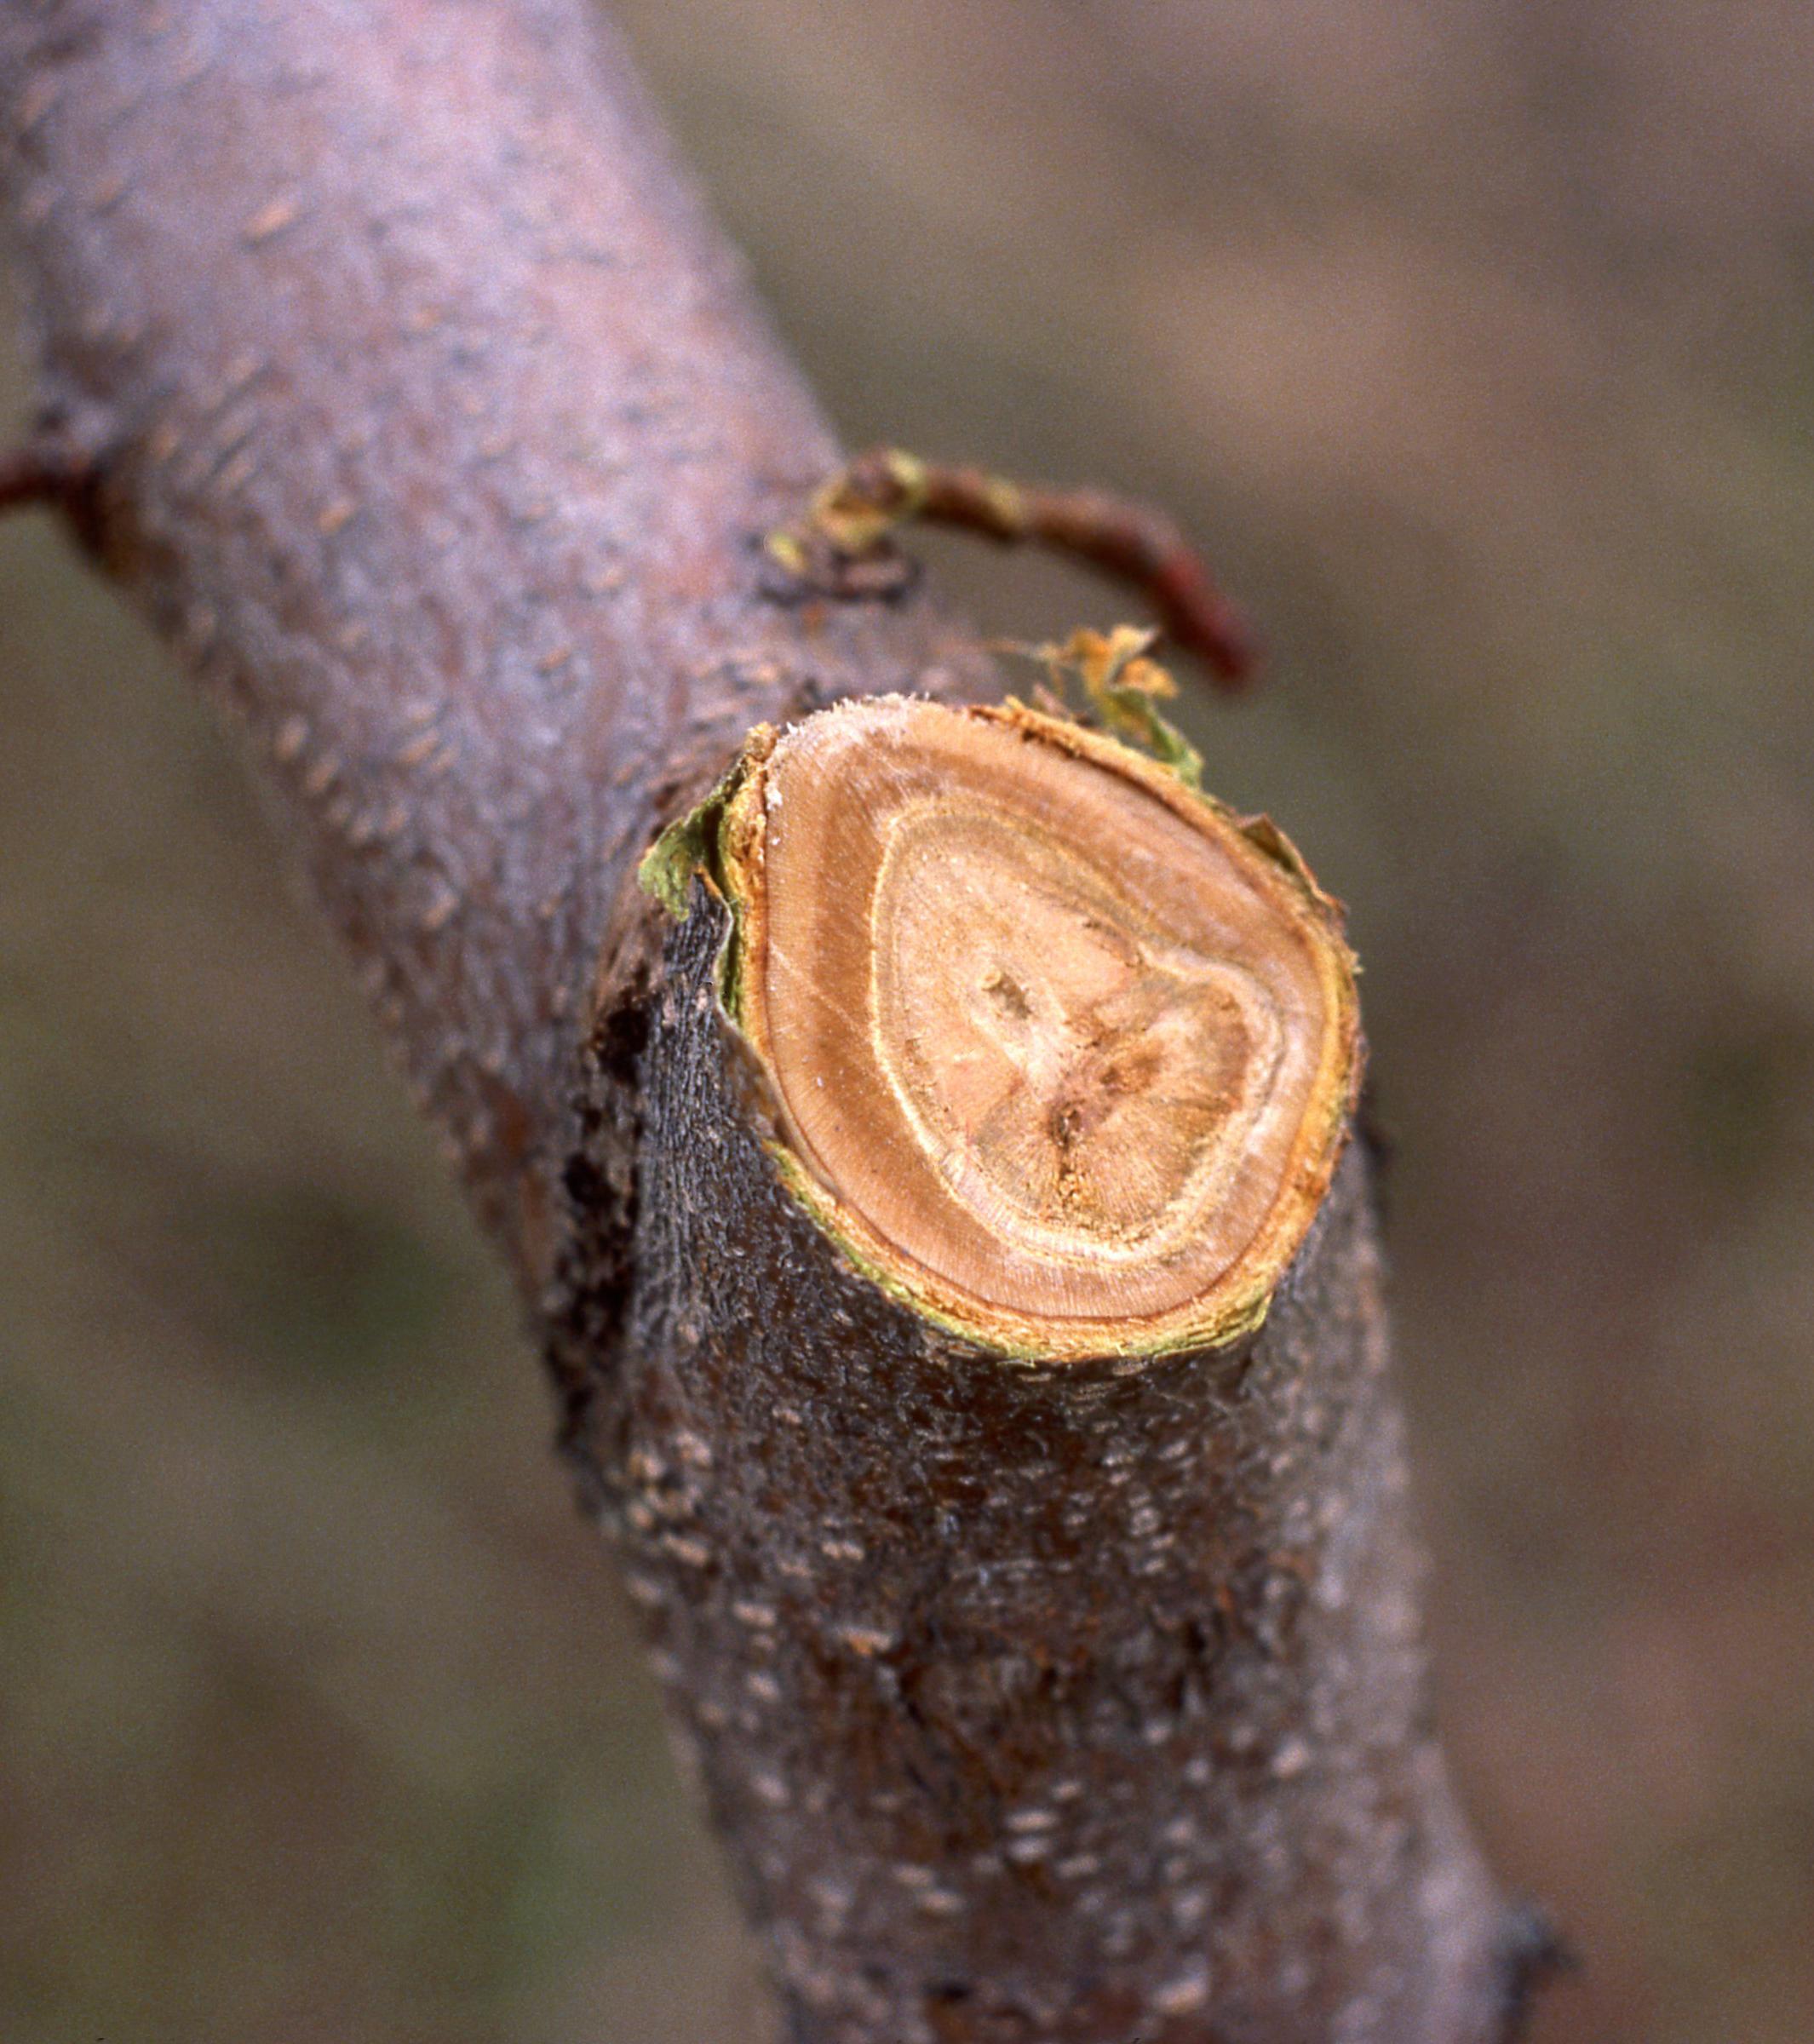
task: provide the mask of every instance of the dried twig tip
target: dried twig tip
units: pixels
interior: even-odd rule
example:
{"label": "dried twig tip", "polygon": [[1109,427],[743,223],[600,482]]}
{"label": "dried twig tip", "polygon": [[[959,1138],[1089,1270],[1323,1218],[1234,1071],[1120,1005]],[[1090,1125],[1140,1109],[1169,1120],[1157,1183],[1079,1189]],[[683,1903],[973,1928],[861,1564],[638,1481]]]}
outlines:
{"label": "dried twig tip", "polygon": [[1177,696],[1177,684],[1168,669],[1149,656],[1159,635],[1153,630],[1122,623],[1105,634],[1079,627],[1065,642],[1025,646],[1007,644],[1002,649],[1039,660],[1045,666],[1050,688],[1061,703],[1068,680],[1079,681],[1088,703],[1102,726],[1124,739],[1142,745],[1192,787],[1201,787],[1203,761],[1199,751],[1156,709],[1157,703]]}

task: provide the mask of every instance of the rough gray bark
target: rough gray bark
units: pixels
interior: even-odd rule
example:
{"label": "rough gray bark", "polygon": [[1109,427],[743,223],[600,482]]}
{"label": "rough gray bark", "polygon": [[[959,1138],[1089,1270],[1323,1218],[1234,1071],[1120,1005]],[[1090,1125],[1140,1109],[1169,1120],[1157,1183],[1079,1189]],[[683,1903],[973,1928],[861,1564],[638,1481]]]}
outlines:
{"label": "rough gray bark", "polygon": [[[11,0],[0,16],[0,147],[43,399],[77,533],[246,730],[277,811],[488,1225],[546,1321],[583,1484],[625,1543],[675,1712],[699,1739],[710,1794],[801,2038],[1325,2039],[1444,2044],[1489,2036],[1498,2019],[1500,1916],[1453,1809],[1424,1720],[1416,1587],[1362,1163],[1351,1162],[1266,1332],[1249,1353],[1053,1373],[1014,1369],[926,1333],[841,1267],[779,1191],[749,1138],[753,1098],[702,993],[700,916],[659,966],[627,879],[655,824],[720,765],[749,726],[846,692],[986,687],[985,656],[920,603],[784,612],[762,598],[752,545],[834,462],[833,442],[675,169],[617,47],[573,0]],[[595,1028],[583,996],[614,913],[624,927]]]}

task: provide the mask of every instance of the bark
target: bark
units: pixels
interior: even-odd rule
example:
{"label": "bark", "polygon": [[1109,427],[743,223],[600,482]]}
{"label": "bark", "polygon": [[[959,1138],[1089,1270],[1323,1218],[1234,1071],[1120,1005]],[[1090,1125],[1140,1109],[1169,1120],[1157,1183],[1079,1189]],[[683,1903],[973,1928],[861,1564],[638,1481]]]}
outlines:
{"label": "bark", "polygon": [[709,1794],[801,2039],[1313,2039],[1451,2044],[1496,2034],[1506,1988],[1500,1913],[1455,1811],[1427,1727],[1417,1588],[1363,1157],[1351,1155],[1259,1338],[1227,1352],[1030,1369],[935,1333],[847,1267],[783,1190],[761,1146],[761,1091],[710,996],[711,908],[669,929],[629,886],[654,829],[712,778],[750,726],[852,692],[995,692],[980,647],[921,600],[783,608],[765,598],[756,545],[835,464],[835,445],[674,163],[615,42],[572,0],[12,0],[0,18],[0,141],[49,435],[65,450],[74,529],[245,731],[275,807],[422,1097],[548,1335],[583,1489],[625,1551],[675,1718],[697,1741]]}

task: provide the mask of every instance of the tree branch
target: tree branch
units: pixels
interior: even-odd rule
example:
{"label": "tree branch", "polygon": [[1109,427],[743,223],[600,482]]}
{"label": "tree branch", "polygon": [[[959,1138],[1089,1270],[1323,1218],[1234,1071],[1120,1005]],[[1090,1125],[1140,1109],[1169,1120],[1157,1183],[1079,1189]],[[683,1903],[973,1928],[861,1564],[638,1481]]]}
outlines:
{"label": "tree branch", "polygon": [[1033,543],[1127,584],[1152,606],[1166,634],[1181,649],[1203,663],[1220,687],[1236,691],[1251,681],[1259,654],[1248,622],[1215,585],[1203,561],[1175,523],[1156,508],[1096,490],[1030,486],[975,468],[928,462],[897,448],[868,450],[821,487],[799,526],[769,536],[769,552],[805,588],[839,589],[868,575],[886,589],[888,567],[905,566],[886,550],[889,534],[908,523],[942,525],[980,535],[1002,545]]}
{"label": "tree branch", "polygon": [[[559,1120],[573,1088],[577,1012],[612,900],[666,807],[726,757],[749,724],[835,692],[908,685],[944,665],[951,687],[984,686],[985,662],[921,606],[789,617],[762,597],[752,551],[838,461],[824,421],[775,345],[738,261],[704,221],[616,43],[568,0],[476,8],[343,0],[326,8],[234,0],[61,0],[7,9],[0,31],[7,174],[47,409],[84,421],[84,444],[109,451],[93,482],[95,550],[249,732],[293,839],[428,1109],[445,1129],[479,1209],[533,1294],[549,1263]],[[25,494],[45,495],[43,464],[20,471]]]}
{"label": "tree branch", "polygon": [[69,510],[93,473],[93,454],[68,435],[46,427],[23,443],[0,454],[0,512],[33,506]]}
{"label": "tree branch", "polygon": [[[757,899],[690,879],[697,913],[676,925],[630,884],[657,827],[691,805],[757,726],[855,693],[992,694],[985,653],[921,600],[782,606],[764,597],[761,539],[794,517],[839,453],[669,155],[617,44],[575,0],[19,0],[0,14],[0,141],[48,417],[79,422],[80,476],[45,444],[10,472],[12,498],[70,503],[79,536],[245,730],[281,818],[480,1211],[542,1314],[584,1491],[626,1555],[676,1719],[698,1743],[709,1793],[800,2039],[881,2044],[1347,2040],[1352,2044],[1473,2044],[1504,2033],[1514,1955],[1432,1743],[1364,1157],[1352,1152],[1316,1211],[1346,1125],[1346,1065],[1310,1095],[1321,1122],[1284,1171],[1263,1284],[1217,1278],[1214,1327],[1174,1300],[1169,1346],[1127,1328],[1094,1357],[1036,1303],[978,1318],[868,1249],[863,1203],[814,1167],[775,1044],[825,993],[775,983],[765,1037],[744,1031],[720,957]],[[1267,979],[1182,950],[1107,862],[1034,903],[1050,944],[991,910],[1022,966],[981,982],[1039,1111],[1019,1135],[984,1129],[989,1171],[1058,1171],[1058,1206],[1025,1222],[1030,1286],[1045,1249],[1096,1299],[1079,1228],[1111,1243],[1121,1304],[1173,1277],[1113,1232],[1168,1143],[1201,1180],[1158,1093],[1126,1175],[1089,1163],[1181,1041],[1203,1049],[1180,1082],[1210,1132],[1243,1086],[1272,1136],[1216,1165],[1231,1198],[1249,1199],[1297,1126],[1272,1105]],[[968,820],[985,908],[990,864],[1071,843],[1061,812],[1099,769],[1155,847],[1140,870],[1168,895],[1164,832],[1213,832],[1184,796],[1061,732],[1014,810],[1005,782]],[[1303,899],[1277,926],[1287,952],[1320,898],[1270,825],[1221,819],[1231,899]],[[908,973],[903,1056],[921,1054],[921,999],[968,1000],[932,951],[932,978]],[[778,791],[731,850],[757,876],[782,839]],[[947,910],[935,873],[904,913],[908,936]]]}

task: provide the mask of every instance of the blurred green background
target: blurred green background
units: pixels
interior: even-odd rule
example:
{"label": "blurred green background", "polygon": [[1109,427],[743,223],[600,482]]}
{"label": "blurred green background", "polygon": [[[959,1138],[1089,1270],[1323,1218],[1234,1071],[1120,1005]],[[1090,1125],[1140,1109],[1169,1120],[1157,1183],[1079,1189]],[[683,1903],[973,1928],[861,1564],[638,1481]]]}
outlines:
{"label": "blurred green background", "polygon": [[[1277,814],[1353,911],[1383,1112],[1400,1140],[1391,1195],[1398,1324],[1436,1574],[1443,1707],[1453,1760],[1498,1866],[1550,1903],[1587,1959],[1537,2024],[1542,2044],[1805,2044],[1814,2030],[1814,23],[1805,0],[1404,0],[1392,9],[1115,0],[634,0],[618,12],[785,329],[849,438],[1152,492],[1183,514],[1264,623],[1276,654],[1260,702],[1192,715],[1219,793]],[[164,657],[38,519],[0,531],[0,2034],[21,2044],[741,2044],[760,2019],[709,1845],[678,1789],[611,1572],[571,1510],[534,1359],[344,977],[277,859],[236,758]],[[1118,615],[1115,601],[1054,571],[940,544],[938,563],[992,630],[1036,634]]]}

